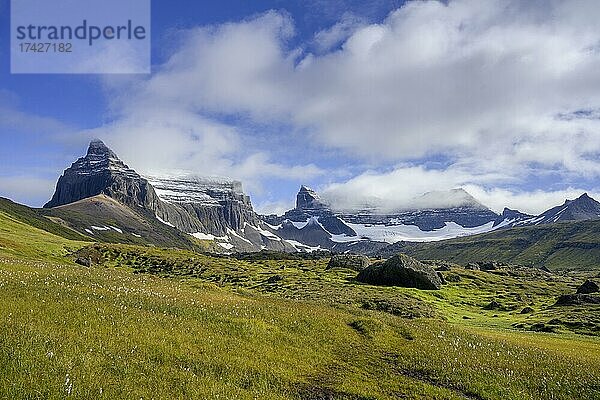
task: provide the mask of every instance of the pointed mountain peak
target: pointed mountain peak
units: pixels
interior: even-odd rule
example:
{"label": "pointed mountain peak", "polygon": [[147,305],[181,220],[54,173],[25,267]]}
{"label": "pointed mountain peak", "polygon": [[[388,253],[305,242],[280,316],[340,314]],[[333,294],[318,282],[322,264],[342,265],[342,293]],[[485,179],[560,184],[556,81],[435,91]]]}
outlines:
{"label": "pointed mountain peak", "polygon": [[572,200],[566,200],[564,204],[565,205],[574,204],[572,205],[589,204],[599,204],[596,200],[589,196],[587,192],[585,193],[584,193],[578,197]]}
{"label": "pointed mountain peak", "polygon": [[302,185],[297,195],[296,204],[296,209],[316,209],[325,207],[319,195],[315,191],[308,187],[304,185]]}
{"label": "pointed mountain peak", "polygon": [[118,158],[114,152],[107,146],[105,144],[101,139],[95,139],[90,142],[87,153],[89,155],[106,156],[114,158]]}
{"label": "pointed mountain peak", "polygon": [[305,185],[301,185],[299,192],[303,192],[316,193],[314,190],[309,187]]}
{"label": "pointed mountain peak", "polygon": [[[68,168],[64,171],[57,184],[55,193],[50,201],[43,206],[47,209],[71,203],[101,194],[105,194],[125,204],[142,204],[144,200],[140,200],[147,184],[143,178],[119,159],[114,152],[101,141],[96,139],[91,141],[86,155],[78,159]],[[117,179],[119,184],[123,183],[128,186],[115,192],[114,184]]]}
{"label": "pointed mountain peak", "polygon": [[554,207],[541,214],[544,223],[549,223],[565,221],[573,221],[595,219],[600,218],[600,202],[596,201],[586,193],[573,200],[566,200],[563,205]]}
{"label": "pointed mountain peak", "polygon": [[584,193],[579,197],[575,200],[593,200],[588,194],[586,191],[585,193]]}
{"label": "pointed mountain peak", "polygon": [[515,209],[511,209],[507,207],[505,207],[501,215],[501,218],[510,218],[514,219],[525,218],[530,218],[533,216],[532,215],[524,213],[521,212]]}

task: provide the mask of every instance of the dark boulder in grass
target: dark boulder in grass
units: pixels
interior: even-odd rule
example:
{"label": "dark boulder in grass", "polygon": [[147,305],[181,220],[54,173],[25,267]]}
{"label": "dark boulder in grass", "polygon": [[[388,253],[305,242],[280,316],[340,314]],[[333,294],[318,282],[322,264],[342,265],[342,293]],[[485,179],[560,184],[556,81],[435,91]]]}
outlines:
{"label": "dark boulder in grass", "polygon": [[361,271],[369,266],[369,260],[366,256],[362,255],[341,254],[332,256],[328,264],[326,269],[340,268],[344,268],[353,270],[357,271]]}
{"label": "dark boulder in grass", "polygon": [[374,285],[410,287],[425,290],[440,290],[442,283],[434,268],[424,264],[417,260],[403,254],[399,254],[390,258],[384,262],[379,262],[371,265],[360,272],[356,278],[358,281]]}
{"label": "dark boulder in grass", "polygon": [[484,310],[499,310],[502,308],[501,304],[496,301],[497,300],[492,300],[490,303],[483,307]]}
{"label": "dark boulder in grass", "polygon": [[75,261],[75,263],[83,266],[88,268],[92,266],[92,261],[90,257],[78,257]]}
{"label": "dark boulder in grass", "polygon": [[586,280],[577,290],[576,293],[579,294],[587,294],[596,293],[600,291],[600,288],[598,284],[590,280]]}
{"label": "dark boulder in grass", "polygon": [[491,261],[487,261],[489,262],[480,262],[478,263],[480,270],[485,271],[492,271],[497,270],[499,266],[497,262]]}
{"label": "dark boulder in grass", "polygon": [[600,296],[597,296],[589,294],[566,294],[560,296],[555,304],[557,306],[583,305],[586,304],[600,304]]}
{"label": "dark boulder in grass", "polygon": [[281,275],[272,275],[274,276],[270,276],[267,280],[267,283],[272,284],[276,283],[284,279]]}

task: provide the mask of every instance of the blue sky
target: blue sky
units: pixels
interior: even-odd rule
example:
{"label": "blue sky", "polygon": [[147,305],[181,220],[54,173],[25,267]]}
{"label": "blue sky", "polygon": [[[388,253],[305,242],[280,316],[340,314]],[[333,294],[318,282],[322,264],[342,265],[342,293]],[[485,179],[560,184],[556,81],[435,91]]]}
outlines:
{"label": "blue sky", "polygon": [[600,117],[600,33],[595,24],[600,11],[594,2],[481,2],[473,1],[427,2],[319,0],[299,1],[152,1],[152,76],[82,75],[10,75],[8,0],[0,0],[0,93],[0,195],[38,207],[49,198],[60,172],[84,152],[89,138],[98,137],[106,141],[132,167],[144,173],[192,172],[202,175],[226,175],[242,180],[260,212],[279,212],[292,205],[299,184],[309,184],[340,204],[352,206],[375,200],[392,208],[406,206],[412,198],[426,191],[463,187],[495,211],[508,206],[535,213],[583,192],[600,193]]}

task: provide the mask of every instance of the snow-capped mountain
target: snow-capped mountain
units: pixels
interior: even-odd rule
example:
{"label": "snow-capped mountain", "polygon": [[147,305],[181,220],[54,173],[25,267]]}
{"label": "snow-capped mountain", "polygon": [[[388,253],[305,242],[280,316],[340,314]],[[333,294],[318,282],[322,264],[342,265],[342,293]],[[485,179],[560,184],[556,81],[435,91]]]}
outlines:
{"label": "snow-capped mountain", "polygon": [[496,221],[495,226],[498,228],[506,228],[537,225],[561,222],[570,221],[579,221],[596,219],[600,219],[600,202],[591,198],[586,192],[576,199],[572,200],[566,200],[562,205],[556,206],[548,210],[537,216],[528,215],[513,210],[505,209],[501,217]]}
{"label": "snow-capped mountain", "polygon": [[283,251],[311,251],[317,249],[326,249],[338,252],[370,253],[391,243],[402,241],[424,242],[441,240],[482,233],[497,229],[600,218],[600,203],[585,194],[574,200],[570,200],[537,216],[530,215],[506,208],[500,216],[494,213],[462,189],[430,192],[414,199],[412,208],[391,211],[377,206],[375,202],[359,210],[341,210],[321,198],[317,192],[305,186],[301,187],[297,195],[295,208],[280,216],[259,216],[254,212],[249,196],[244,194],[241,182],[227,179],[198,177],[186,174],[170,176],[142,176],[125,164],[102,141],[91,141],[86,155],[73,163],[58,180],[56,191],[45,207],[57,209],[56,215],[79,232],[100,238],[102,232],[127,236],[125,243],[139,243],[146,235],[147,243],[161,245],[189,245],[191,238],[210,240],[224,251],[257,251],[263,249]]}
{"label": "snow-capped mountain", "polygon": [[[404,241],[433,241],[480,233],[492,230],[498,215],[488,209],[461,188],[445,192],[430,192],[414,200],[414,204],[424,208],[417,209],[401,210],[393,212],[382,212],[373,207],[356,211],[335,211],[335,205],[324,204],[317,192],[303,185],[297,195],[296,207],[281,216],[264,216],[263,219],[270,224],[275,233],[281,237],[315,247],[325,248],[337,251],[349,250],[359,242],[364,246],[367,241],[374,245]],[[445,204],[445,208],[440,207]]]}
{"label": "snow-capped mountain", "polygon": [[535,218],[535,216],[528,214],[523,213],[517,210],[510,209],[505,207],[501,215],[494,222],[494,228],[504,228],[508,227],[519,226],[523,224],[527,224],[529,220],[530,221]]}
{"label": "snow-capped mountain", "polygon": [[343,220],[349,223],[366,225],[370,224],[390,226],[397,225],[407,225],[416,226],[422,231],[429,232],[445,228],[448,223],[453,223],[463,228],[474,228],[481,227],[496,219],[498,215],[480,203],[463,189],[454,189],[449,191],[443,191],[429,192],[413,200],[411,209],[406,209],[389,212],[382,212],[376,209],[365,212],[354,213],[346,212],[339,213]]}

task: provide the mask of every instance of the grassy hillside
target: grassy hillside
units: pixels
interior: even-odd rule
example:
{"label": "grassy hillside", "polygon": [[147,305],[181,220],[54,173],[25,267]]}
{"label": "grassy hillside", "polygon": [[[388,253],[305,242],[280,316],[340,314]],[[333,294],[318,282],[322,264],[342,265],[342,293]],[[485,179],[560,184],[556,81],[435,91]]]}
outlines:
{"label": "grassy hillside", "polygon": [[152,245],[166,247],[174,247],[198,251],[220,251],[213,241],[201,241],[174,228],[160,222],[145,209],[134,210],[105,195],[99,195],[66,205],[47,210],[41,210],[44,214],[53,219],[61,222],[101,242],[134,244],[141,245]]}
{"label": "grassy hillside", "polygon": [[569,222],[527,227],[500,230],[484,234],[436,242],[424,243],[397,243],[382,250],[379,254],[385,256],[399,252],[403,252],[420,259],[441,259],[462,264],[484,260],[493,260],[528,265],[544,265],[553,269],[600,269],[600,220],[593,221]]}
{"label": "grassy hillside", "polygon": [[50,260],[60,262],[64,262],[67,255],[80,248],[89,244],[89,242],[77,241],[72,241],[25,223],[13,215],[0,211],[0,257],[18,260]]}
{"label": "grassy hillside", "polygon": [[15,203],[8,199],[0,198],[0,212],[10,216],[16,220],[36,228],[41,229],[53,234],[67,239],[76,240],[85,240],[89,241],[90,239],[68,227],[55,222],[45,216],[44,210],[38,210],[22,205]]}
{"label": "grassy hillside", "polygon": [[[190,252],[127,245],[89,244],[68,240],[27,225],[0,212],[0,398],[20,399],[97,398],[351,399],[423,398],[428,399],[575,399],[600,398],[600,341],[591,328],[582,336],[555,321],[556,333],[539,333],[512,325],[574,316],[569,309],[553,310],[552,304],[558,294],[569,292],[590,274],[543,275],[530,269],[489,272],[465,270],[454,265],[445,275],[450,282],[441,291],[427,292],[403,288],[380,288],[353,282],[354,271],[325,269],[326,259],[246,260],[201,255]],[[73,254],[94,256],[97,263],[89,269],[72,263]],[[579,307],[593,327],[600,309]],[[485,311],[484,306],[491,299],[497,299],[503,308]],[[519,313],[525,303],[536,309],[532,316]]]}

